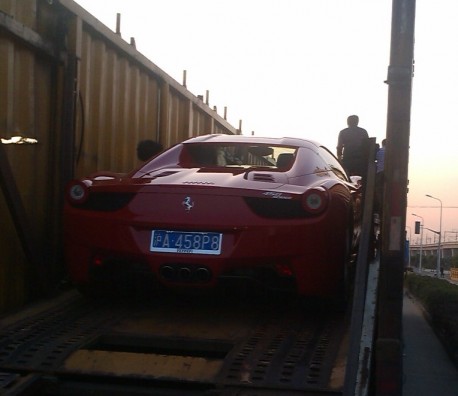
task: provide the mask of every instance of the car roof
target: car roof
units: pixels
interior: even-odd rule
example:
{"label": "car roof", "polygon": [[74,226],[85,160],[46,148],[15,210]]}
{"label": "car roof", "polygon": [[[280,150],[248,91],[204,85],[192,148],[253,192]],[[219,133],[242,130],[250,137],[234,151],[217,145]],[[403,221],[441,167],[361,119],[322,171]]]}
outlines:
{"label": "car roof", "polygon": [[191,143],[211,142],[214,143],[235,143],[256,144],[279,145],[287,146],[308,147],[318,147],[321,145],[314,141],[299,138],[283,137],[279,138],[269,137],[247,136],[241,135],[213,134],[209,134],[207,135],[203,135],[191,138],[183,142],[184,144]]}

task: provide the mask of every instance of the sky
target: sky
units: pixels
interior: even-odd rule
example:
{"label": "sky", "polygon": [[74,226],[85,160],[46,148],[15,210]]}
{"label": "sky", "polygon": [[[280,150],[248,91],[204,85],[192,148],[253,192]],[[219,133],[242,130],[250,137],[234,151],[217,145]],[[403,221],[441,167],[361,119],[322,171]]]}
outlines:
{"label": "sky", "polygon": [[[134,36],[137,50],[181,84],[186,69],[188,90],[195,95],[205,95],[208,89],[210,108],[216,106],[220,115],[227,106],[227,120],[236,128],[242,119],[242,134],[274,137],[291,136],[316,140],[335,152],[338,132],[346,126],[346,117],[351,114],[359,114],[360,126],[379,142],[386,136],[387,102],[388,87],[385,83],[389,62],[391,31],[391,0],[135,0],[76,0],[79,4],[109,28],[115,30],[117,13],[121,13],[121,36],[128,42]],[[431,195],[442,200],[442,233],[446,240],[458,240],[458,203],[458,116],[458,45],[458,2],[454,0],[417,0],[415,30],[415,71],[413,80],[409,164],[409,190],[406,216],[407,236],[414,244],[419,242],[419,236],[414,233],[414,222],[421,220],[413,214],[421,216],[424,227],[438,231],[440,227],[440,202],[425,195]],[[434,234],[425,229],[423,243],[433,240]]]}

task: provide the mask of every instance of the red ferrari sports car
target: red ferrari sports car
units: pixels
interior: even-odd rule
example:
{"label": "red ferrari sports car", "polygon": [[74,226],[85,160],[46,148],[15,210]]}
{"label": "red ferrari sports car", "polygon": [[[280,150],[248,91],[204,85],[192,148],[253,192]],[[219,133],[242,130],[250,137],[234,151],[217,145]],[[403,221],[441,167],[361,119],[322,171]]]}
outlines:
{"label": "red ferrari sports car", "polygon": [[144,281],[149,279],[151,288],[162,287],[176,289],[213,289],[223,283],[242,279],[257,282],[269,288],[291,290],[302,296],[336,297],[343,294],[348,276],[350,257],[356,252],[360,229],[361,187],[357,177],[349,178],[335,156],[323,146],[311,141],[294,138],[266,138],[226,135],[206,135],[189,139],[161,153],[138,169],[126,175],[99,175],[70,182],[67,188],[64,215],[64,237],[66,261],[72,281],[82,290],[97,290],[102,287],[110,288],[136,274]]}

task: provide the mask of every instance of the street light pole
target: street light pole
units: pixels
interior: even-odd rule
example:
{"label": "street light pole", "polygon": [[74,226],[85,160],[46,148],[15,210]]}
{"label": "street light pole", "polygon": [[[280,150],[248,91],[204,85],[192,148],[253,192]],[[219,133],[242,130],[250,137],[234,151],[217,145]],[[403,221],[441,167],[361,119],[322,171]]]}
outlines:
{"label": "street light pole", "polygon": [[431,198],[440,202],[440,217],[439,232],[438,237],[439,235],[438,250],[437,267],[436,271],[436,275],[439,279],[440,275],[440,271],[441,251],[441,245],[442,225],[442,202],[439,198],[426,194],[426,198],[427,197]]}
{"label": "street light pole", "polygon": [[419,268],[420,273],[422,270],[422,256],[423,238],[424,221],[423,217],[416,214],[412,213],[413,216],[418,217],[421,219],[420,230],[421,230],[420,235],[420,253]]}

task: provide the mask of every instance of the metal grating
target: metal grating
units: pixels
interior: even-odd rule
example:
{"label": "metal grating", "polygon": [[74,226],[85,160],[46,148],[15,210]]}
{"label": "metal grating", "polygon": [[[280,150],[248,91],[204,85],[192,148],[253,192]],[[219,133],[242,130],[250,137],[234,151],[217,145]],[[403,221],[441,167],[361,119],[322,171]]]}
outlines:
{"label": "metal grating", "polygon": [[[63,366],[64,361],[75,351],[81,348],[109,351],[177,356],[189,356],[212,360],[218,359],[222,362],[208,381],[198,385],[223,390],[237,389],[238,394],[259,395],[266,391],[273,395],[302,393],[307,394],[327,392],[336,359],[347,325],[342,314],[301,309],[288,300],[272,304],[254,304],[248,308],[246,303],[239,305],[233,301],[227,309],[221,310],[221,304],[205,306],[200,299],[198,306],[182,302],[177,306],[175,300],[158,306],[156,301],[153,305],[105,304],[84,301],[79,299],[45,312],[17,322],[0,330],[0,368],[3,372],[14,371],[44,373],[65,377],[69,373]],[[186,374],[180,374],[175,382],[180,389],[185,384],[196,385],[195,381]],[[113,378],[121,379],[115,370],[107,372],[106,383],[113,385]],[[160,382],[152,370],[150,375],[143,376],[142,380]],[[88,378],[98,378],[97,369],[87,373]],[[175,380],[166,379],[159,387],[172,385]],[[207,332],[204,339],[197,330],[205,327]],[[9,386],[6,381],[14,381],[13,377],[5,376],[3,386]],[[169,315],[169,307],[179,308]],[[335,386],[332,392],[340,392]]]}
{"label": "metal grating", "polygon": [[264,173],[254,173],[252,176],[252,180],[256,181],[269,182],[275,182],[275,179],[273,175]]}
{"label": "metal grating", "polygon": [[327,320],[321,321],[312,318],[309,323],[298,318],[290,323],[285,324],[284,318],[279,318],[277,323],[268,323],[260,325],[246,341],[236,346],[228,357],[220,379],[225,385],[239,386],[244,384],[251,387],[277,387],[293,389],[322,389],[326,387],[329,381],[338,348],[343,335],[342,321]]}
{"label": "metal grating", "polygon": [[3,368],[27,370],[47,370],[56,369],[70,353],[77,349],[99,333],[100,331],[121,318],[125,314],[120,310],[101,310],[94,306],[80,301],[65,306],[25,320],[5,328],[0,333],[0,366]]}
{"label": "metal grating", "polygon": [[14,373],[10,373],[0,372],[0,393],[2,389],[6,389],[8,387],[12,384],[20,377],[19,374]]}

